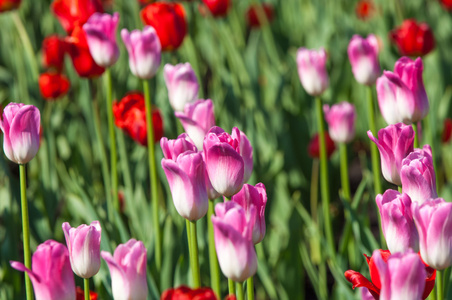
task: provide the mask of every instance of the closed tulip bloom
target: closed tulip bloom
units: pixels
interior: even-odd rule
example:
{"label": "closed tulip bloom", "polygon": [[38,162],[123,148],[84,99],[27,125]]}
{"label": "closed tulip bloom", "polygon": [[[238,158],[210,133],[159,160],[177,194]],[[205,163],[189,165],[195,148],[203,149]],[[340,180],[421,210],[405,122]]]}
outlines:
{"label": "closed tulip bloom", "polygon": [[45,38],[42,43],[42,54],[43,66],[46,68],[53,68],[58,71],[62,70],[64,63],[64,56],[67,50],[67,44],[65,40],[55,35],[53,35]]}
{"label": "closed tulip bloom", "polygon": [[375,83],[381,72],[380,66],[378,60],[379,45],[376,35],[370,35],[365,39],[358,35],[354,35],[349,44],[347,50],[349,59],[352,66],[352,71],[355,78],[359,83],[367,85],[371,85]]}
{"label": "closed tulip bloom", "polygon": [[200,99],[193,103],[189,103],[185,105],[184,112],[175,112],[175,116],[180,120],[186,132],[197,146],[198,150],[202,151],[204,138],[211,127],[215,126],[214,106],[210,99],[204,100]]}
{"label": "closed tulip bloom", "polygon": [[9,103],[3,110],[2,120],[0,122],[0,128],[3,133],[3,146],[4,152],[8,159],[18,164],[25,164],[35,157],[39,149],[40,143],[40,112],[34,105],[27,105],[20,103]]}
{"label": "closed tulip bloom", "polygon": [[303,86],[307,93],[313,96],[318,96],[322,94],[328,87],[329,83],[329,78],[326,69],[326,62],[327,56],[326,52],[322,47],[319,51],[311,50],[304,48],[300,48],[297,53],[297,57],[296,59],[298,68],[298,72],[302,86]]}
{"label": "closed tulip bloom", "polygon": [[254,275],[257,270],[257,257],[252,240],[253,230],[253,226],[255,222],[256,214],[256,208],[252,205],[248,214],[245,209],[235,202],[229,201],[224,203],[218,203],[215,207],[216,216],[211,217],[214,229],[214,237],[217,254],[221,270],[226,277],[234,281],[241,282]]}
{"label": "closed tulip bloom", "polygon": [[375,14],[376,10],[375,5],[372,0],[360,0],[356,5],[355,10],[356,16],[360,19],[364,21],[369,19],[373,17]]}
{"label": "closed tulip bloom", "polygon": [[110,67],[116,62],[119,57],[119,49],[116,40],[116,32],[119,19],[119,13],[115,12],[113,15],[97,13],[94,13],[83,26],[83,30],[85,31],[90,53],[97,64],[102,67]]}
{"label": "closed tulip bloom", "polygon": [[164,291],[161,296],[160,300],[218,300],[214,292],[211,288],[205,287],[194,289],[192,289],[186,286],[181,286],[177,288],[171,288]]}
{"label": "closed tulip bloom", "polygon": [[427,23],[419,23],[414,19],[409,19],[403,21],[402,25],[398,27],[391,31],[389,35],[390,39],[397,47],[401,55],[414,56],[422,56],[427,54],[434,49],[435,45],[435,41],[434,36],[432,31]]}
{"label": "closed tulip bloom", "polygon": [[425,263],[437,270],[442,270],[452,265],[452,203],[446,202],[441,197],[424,202],[423,204],[413,203],[413,216],[419,233],[420,243],[420,254]]}
{"label": "closed tulip bloom", "polygon": [[246,13],[246,18],[248,25],[254,28],[258,28],[265,24],[267,23],[260,24],[265,21],[264,20],[260,20],[258,11],[261,10],[265,16],[267,22],[271,22],[273,20],[274,14],[274,9],[272,4],[268,3],[263,3],[261,4],[257,4],[251,5],[248,9]]}
{"label": "closed tulip bloom", "polygon": [[[317,132],[311,139],[308,145],[308,153],[311,158],[320,158],[319,136]],[[335,152],[336,148],[335,142],[332,139],[327,131],[324,132],[325,138],[327,154],[327,158],[330,158],[333,153]]]}
{"label": "closed tulip bloom", "polygon": [[411,204],[412,202],[409,196],[405,193],[401,194],[397,191],[389,189],[382,195],[380,193],[376,198],[376,202],[380,213],[382,230],[386,240],[387,246],[391,253],[404,252],[410,248],[418,252],[419,244],[419,237],[413,218],[411,210]]}
{"label": "closed tulip bloom", "polygon": [[16,9],[20,6],[21,2],[21,0],[0,0],[0,13]]}
{"label": "closed tulip bloom", "polygon": [[186,104],[195,102],[198,98],[199,84],[196,75],[194,71],[189,63],[185,63],[183,64],[179,64],[174,66],[170,64],[166,64],[164,68],[164,77],[165,81],[168,91],[168,97],[171,105],[174,110],[178,112],[183,112]]}
{"label": "closed tulip bloom", "polygon": [[113,256],[108,252],[102,250],[101,255],[109,267],[112,284],[112,292],[114,300],[146,300],[148,295],[147,279],[146,275],[147,255],[146,249],[143,243],[134,239],[130,239],[127,243],[119,245],[115,250]]}
{"label": "closed tulip bloom", "polygon": [[41,94],[44,99],[49,100],[54,100],[65,95],[68,91],[70,87],[70,83],[66,76],[62,74],[54,72],[48,72],[41,74],[38,81]]}
{"label": "closed tulip bloom", "polygon": [[416,149],[407,156],[402,162],[401,173],[400,171],[403,192],[409,195],[412,201],[421,204],[432,198],[437,198],[436,185],[436,179],[433,164],[431,148],[429,145],[425,145],[422,150],[420,149]]}
{"label": "closed tulip bloom", "polygon": [[253,205],[256,210],[256,218],[255,223],[253,227],[253,232],[252,239],[254,244],[261,242],[264,237],[266,232],[265,215],[265,209],[267,201],[267,195],[265,186],[261,183],[259,183],[254,186],[248,184],[244,184],[242,188],[238,193],[231,197],[231,201],[236,202],[245,209],[245,212],[249,214]]}
{"label": "closed tulip bloom", "polygon": [[378,139],[375,138],[370,130],[367,133],[369,137],[377,146],[380,153],[382,174],[387,181],[399,186],[402,184],[400,176],[400,172],[402,165],[402,160],[412,152],[414,148],[414,137],[415,133],[412,126],[399,123],[394,125],[390,125],[378,131]]}
{"label": "closed tulip bloom", "polygon": [[183,217],[191,221],[196,221],[206,215],[208,207],[208,199],[205,180],[205,164],[203,160],[202,154],[198,152],[186,151],[178,156],[175,161],[170,159],[162,159],[162,166],[167,177],[175,207],[179,214]]}
{"label": "closed tulip bloom", "polygon": [[201,0],[204,4],[209,10],[213,17],[221,17],[225,16],[228,12],[232,4],[230,0]]}
{"label": "closed tulip bloom", "polygon": [[97,274],[101,265],[100,256],[101,228],[99,221],[94,221],[89,225],[83,224],[76,228],[72,228],[68,222],[63,223],[62,226],[68,248],[71,265],[74,273],[83,278],[90,278]]}
{"label": "closed tulip bloom", "polygon": [[165,159],[169,159],[175,161],[179,155],[187,151],[198,152],[196,147],[190,138],[186,133],[181,133],[177,139],[169,140],[165,137],[162,137],[160,141],[160,145]]}
{"label": "closed tulip bloom", "polygon": [[71,35],[73,31],[76,27],[81,26],[86,23],[90,16],[97,12],[103,13],[103,9],[102,4],[100,0],[54,0],[51,5],[51,9],[66,32]]}
{"label": "closed tulip bloom", "polygon": [[35,300],[76,300],[76,293],[74,277],[71,267],[67,248],[64,245],[53,240],[48,240],[38,246],[32,257],[32,270],[28,269],[22,263],[15,261],[10,261],[12,267],[17,270],[28,273],[33,285]]}
{"label": "closed tulip bloom", "polygon": [[323,108],[325,115],[325,119],[328,124],[329,129],[329,133],[332,140],[338,143],[348,143],[354,138],[355,134],[355,129],[356,111],[355,106],[345,101],[338,104],[332,105],[331,108],[326,103]]}
{"label": "closed tulip bloom", "polygon": [[450,11],[451,9],[452,11],[452,0],[441,0],[440,3],[441,1],[442,5],[445,9]]}

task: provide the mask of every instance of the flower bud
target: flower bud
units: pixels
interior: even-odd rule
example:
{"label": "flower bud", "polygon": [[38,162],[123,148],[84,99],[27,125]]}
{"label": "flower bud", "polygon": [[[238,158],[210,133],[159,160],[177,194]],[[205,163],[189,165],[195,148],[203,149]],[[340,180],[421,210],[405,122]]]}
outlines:
{"label": "flower bud", "polygon": [[352,66],[352,71],[355,78],[359,83],[367,85],[371,85],[375,83],[381,72],[380,66],[378,60],[378,56],[379,48],[378,41],[375,35],[370,35],[365,39],[358,35],[354,35],[350,42],[348,46],[348,55],[350,62]]}
{"label": "flower bud", "polygon": [[326,104],[323,107],[325,115],[325,119],[328,124],[329,133],[332,140],[338,143],[348,143],[354,138],[355,134],[356,108],[353,105],[345,101],[338,104],[332,105],[331,108]]}
{"label": "flower bud", "polygon": [[186,104],[195,102],[197,100],[199,87],[198,81],[196,75],[193,70],[189,62],[184,64],[179,64],[174,66],[170,64],[166,64],[164,68],[164,77],[165,81],[168,91],[168,97],[171,105],[173,109],[177,112],[183,112]]}
{"label": "flower bud", "polygon": [[326,69],[326,62],[327,56],[326,52],[323,48],[318,51],[306,49],[305,47],[298,49],[296,61],[297,61],[298,71],[301,83],[307,93],[313,96],[319,96],[328,88],[329,84],[329,78]]}

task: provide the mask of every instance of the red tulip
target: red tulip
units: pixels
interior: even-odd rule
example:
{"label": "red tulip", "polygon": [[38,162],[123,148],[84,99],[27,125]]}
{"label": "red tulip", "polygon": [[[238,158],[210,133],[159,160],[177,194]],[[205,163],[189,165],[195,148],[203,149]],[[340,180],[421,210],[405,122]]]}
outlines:
{"label": "red tulip", "polygon": [[[144,146],[147,146],[147,134],[146,117],[144,97],[142,93],[136,92],[128,93],[120,102],[113,102],[113,112],[115,120],[115,125],[123,130],[138,143]],[[161,114],[158,109],[152,109],[152,115],[154,134],[154,142],[159,141],[163,135],[163,126]]]}
{"label": "red tulip", "polygon": [[444,127],[442,135],[442,139],[441,139],[443,143],[447,143],[451,140],[452,134],[452,119],[448,118],[446,118],[444,122]]}
{"label": "red tulip", "polygon": [[435,41],[433,33],[427,23],[417,23],[415,19],[408,19],[403,22],[401,26],[395,29],[390,32],[390,38],[392,42],[396,45],[401,55],[414,56],[422,56],[427,54],[434,49],[435,45]]}
{"label": "red tulip", "polygon": [[[312,138],[308,146],[308,153],[310,157],[314,158],[318,158],[320,157],[319,136],[317,132]],[[333,154],[336,149],[334,141],[331,138],[328,132],[326,131],[324,132],[325,136],[326,146],[327,152],[327,156],[328,158]]]}
{"label": "red tulip", "polygon": [[211,288],[198,288],[193,290],[185,286],[181,286],[177,288],[171,288],[163,292],[161,296],[160,300],[218,300]]}
{"label": "red tulip", "polygon": [[40,75],[39,80],[39,86],[42,97],[47,100],[55,100],[55,99],[65,95],[68,91],[70,87],[70,83],[68,79],[63,75],[59,73],[53,72],[47,72]]}
{"label": "red tulip", "polygon": [[187,32],[187,27],[185,15],[185,11],[182,5],[178,3],[160,2],[156,2],[146,6],[140,12],[143,23],[154,27],[160,40],[162,48],[162,51],[169,51],[177,49],[182,43]]}
{"label": "red tulip", "polygon": [[452,0],[441,0],[442,6],[447,10],[452,10]]}
{"label": "red tulip", "polygon": [[[84,290],[81,288],[77,286],[76,289],[76,300],[83,300],[85,299],[84,294]],[[90,300],[97,300],[98,298],[98,294],[92,291],[89,291],[90,295],[89,296]]]}
{"label": "red tulip", "polygon": [[65,40],[55,35],[53,35],[45,38],[42,43],[42,50],[43,66],[46,68],[54,68],[58,71],[62,70],[64,62],[64,56],[67,50],[67,44]]}
{"label": "red tulip", "polygon": [[105,70],[105,69],[97,65],[91,56],[87,42],[85,33],[81,27],[77,25],[74,29],[70,37],[66,38],[66,40],[68,43],[68,51],[71,57],[74,67],[76,71],[80,77],[85,77],[89,78],[98,76],[102,74]]}
{"label": "red tulip", "polygon": [[204,4],[209,10],[211,14],[215,17],[221,17],[226,15],[230,8],[232,4],[230,0],[201,0]]}
{"label": "red tulip", "polygon": [[373,3],[373,1],[367,0],[362,0],[358,2],[355,9],[356,14],[359,19],[365,20],[369,19],[374,15],[375,11],[375,7]]}
{"label": "red tulip", "polygon": [[51,4],[51,8],[54,13],[64,29],[70,35],[75,28],[82,25],[86,23],[90,16],[96,12],[102,13],[103,11],[102,3],[98,0],[56,0]]}
{"label": "red tulip", "polygon": [[21,4],[21,0],[0,0],[0,12],[10,11],[11,10],[17,9],[20,5]]}
{"label": "red tulip", "polygon": [[[250,26],[253,27],[260,27],[261,25],[260,20],[258,14],[259,5],[253,5],[251,6],[250,6],[246,14],[247,21]],[[273,7],[271,4],[267,3],[262,3],[261,8],[266,17],[268,22],[271,22],[273,18]]]}

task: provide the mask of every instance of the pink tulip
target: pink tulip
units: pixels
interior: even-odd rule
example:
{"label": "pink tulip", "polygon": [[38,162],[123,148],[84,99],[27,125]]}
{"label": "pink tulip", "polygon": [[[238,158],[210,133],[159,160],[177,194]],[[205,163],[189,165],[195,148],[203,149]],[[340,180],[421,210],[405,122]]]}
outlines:
{"label": "pink tulip", "polygon": [[119,49],[116,40],[116,32],[119,19],[119,13],[114,13],[113,15],[98,13],[94,13],[82,27],[85,32],[89,50],[95,62],[102,67],[110,67],[116,62],[119,57]]}
{"label": "pink tulip", "polygon": [[256,216],[256,208],[252,205],[248,214],[244,208],[237,203],[230,201],[224,203],[218,203],[215,208],[216,216],[212,215],[212,221],[214,229],[214,233],[215,245],[221,270],[225,276],[234,281],[241,282],[254,275],[257,269],[257,257],[252,240],[253,232],[253,226]]}
{"label": "pink tulip", "polygon": [[40,143],[40,112],[34,105],[27,105],[20,103],[10,103],[3,109],[3,116],[0,122],[0,129],[4,132],[3,143],[4,152],[8,159],[18,164],[25,164],[35,157],[39,149]]}
{"label": "pink tulip", "polygon": [[381,162],[381,167],[384,178],[388,181],[396,185],[401,185],[400,172],[402,165],[402,161],[407,155],[413,151],[414,137],[415,133],[412,126],[402,124],[402,122],[394,125],[390,125],[385,128],[379,130],[378,135],[378,140],[375,138],[370,130],[367,132],[369,137],[377,146],[380,152]]}
{"label": "pink tulip", "polygon": [[122,29],[121,36],[128,52],[129,56],[129,66],[132,73],[134,75],[141,79],[149,79],[155,76],[161,63],[161,46],[160,41],[154,28],[150,26],[145,26],[143,30],[141,31],[137,29],[130,32],[126,29]]}
{"label": "pink tulip", "polygon": [[386,240],[387,246],[391,253],[404,252],[410,248],[418,252],[419,244],[419,237],[413,218],[411,210],[411,198],[406,194],[401,194],[395,190],[389,189],[383,195],[379,194],[376,198],[376,202],[380,212],[382,230]]}
{"label": "pink tulip", "polygon": [[438,270],[442,270],[452,265],[452,202],[446,202],[441,198],[426,200],[423,204],[413,203],[413,216],[419,233],[420,243],[420,254],[425,263],[431,267]]}
{"label": "pink tulip", "polygon": [[63,223],[62,227],[65,235],[66,243],[68,247],[71,266],[74,273],[83,278],[89,278],[98,273],[101,264],[100,255],[101,229],[99,221],[93,221],[89,226],[84,224],[76,228],[72,228],[68,222]]}
{"label": "pink tulip", "polygon": [[299,48],[297,54],[296,62],[297,60],[298,71],[301,83],[308,94],[315,96],[319,96],[328,88],[329,84],[329,78],[326,69],[326,62],[327,56],[326,52],[322,47],[319,51],[311,50],[304,48]]}
{"label": "pink tulip", "polygon": [[408,194],[412,201],[421,204],[430,199],[438,197],[436,190],[436,179],[433,164],[431,147],[429,145],[425,145],[422,150],[420,149],[416,149],[412,152],[402,161],[402,165],[400,173],[403,192]]}
{"label": "pink tulip", "polygon": [[378,60],[378,56],[379,48],[378,41],[375,35],[371,34],[365,39],[358,35],[354,35],[351,40],[348,46],[348,55],[350,62],[352,66],[352,71],[355,78],[359,83],[367,85],[374,85],[381,72],[380,66]]}
{"label": "pink tulip", "polygon": [[265,235],[266,230],[265,215],[265,209],[267,201],[267,197],[265,185],[261,183],[259,183],[254,186],[248,184],[244,184],[242,189],[238,193],[231,197],[231,201],[238,203],[243,209],[244,207],[246,213],[249,214],[252,208],[255,209],[257,214],[255,223],[253,227],[253,232],[252,239],[254,244],[261,242]]}
{"label": "pink tulip", "polygon": [[211,127],[215,126],[215,120],[213,103],[210,99],[204,100],[200,99],[192,103],[188,103],[185,105],[184,112],[175,112],[175,116],[180,120],[186,132],[197,146],[198,150],[202,151],[204,138]]}
{"label": "pink tulip", "polygon": [[427,276],[425,266],[420,258],[418,254],[409,249],[404,253],[396,253],[391,255],[386,262],[383,259],[379,250],[375,250],[373,253],[372,258],[378,270],[380,282],[381,281],[380,300],[419,300],[423,299],[423,293]]}
{"label": "pink tulip", "polygon": [[384,71],[384,73],[377,81],[377,93],[380,110],[385,120],[388,124],[393,124],[401,122],[408,124],[414,123],[423,119],[428,112],[429,108],[428,98],[424,87],[422,78],[423,66],[422,59],[418,58],[414,61],[407,57],[402,57],[395,63],[394,73],[389,71]]}
{"label": "pink tulip", "polygon": [[68,251],[64,245],[53,240],[48,240],[38,246],[32,257],[32,270],[25,267],[22,263],[15,261],[10,261],[11,266],[15,269],[23,272],[27,272],[33,285],[35,300],[76,300],[76,294],[74,276],[71,268]]}
{"label": "pink tulip", "polygon": [[146,275],[147,257],[147,251],[142,242],[131,238],[127,243],[119,245],[114,252],[113,256],[108,252],[102,250],[101,255],[107,264],[110,270],[112,285],[113,300],[121,300],[125,299],[138,300],[146,300],[148,295],[147,279]]}
{"label": "pink tulip", "polygon": [[331,139],[337,143],[348,143],[354,138],[355,134],[355,129],[356,111],[355,106],[345,101],[338,104],[332,105],[331,108],[326,103],[323,108],[325,115],[325,119],[328,124],[329,128],[329,132]]}
{"label": "pink tulip", "polygon": [[175,161],[179,155],[187,151],[197,152],[197,149],[194,143],[186,133],[183,133],[178,136],[178,138],[173,140],[169,140],[165,137],[162,137],[160,141],[161,148],[165,159],[169,159]]}
{"label": "pink tulip", "polygon": [[201,153],[186,151],[178,156],[175,161],[168,159],[162,159],[162,166],[167,177],[171,191],[174,205],[179,214],[183,217],[191,221],[199,220],[201,218],[207,213],[208,205],[208,199],[206,187],[205,170],[205,165]]}
{"label": "pink tulip", "polygon": [[174,110],[180,112],[184,111],[185,104],[192,103],[197,100],[199,87],[198,81],[196,75],[193,70],[189,63],[179,64],[174,66],[167,63],[164,68],[164,77],[166,85],[168,90],[168,94],[170,103]]}

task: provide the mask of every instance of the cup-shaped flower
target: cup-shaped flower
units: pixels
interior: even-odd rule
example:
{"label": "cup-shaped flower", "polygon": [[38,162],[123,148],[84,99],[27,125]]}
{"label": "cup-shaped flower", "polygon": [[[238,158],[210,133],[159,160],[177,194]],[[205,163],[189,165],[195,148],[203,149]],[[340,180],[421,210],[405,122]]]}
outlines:
{"label": "cup-shaped flower", "polygon": [[[320,157],[319,134],[317,132],[311,139],[308,145],[308,153],[311,158],[320,158]],[[333,153],[335,152],[336,148],[336,146],[330,135],[326,130],[324,133],[325,134],[325,138],[327,154],[327,158],[330,158]]]}
{"label": "cup-shaped flower", "polygon": [[[444,126],[443,131],[441,137],[441,142],[444,144],[448,144],[452,137],[452,119],[450,118],[445,118],[443,126]],[[451,4],[452,6],[452,3]]]}
{"label": "cup-shaped flower", "polygon": [[177,288],[171,288],[164,291],[161,296],[160,300],[217,300],[215,293],[211,288],[205,287],[194,289],[182,285]]}
{"label": "cup-shaped flower", "polygon": [[175,161],[179,155],[187,151],[197,152],[197,149],[193,142],[190,138],[186,133],[181,133],[177,139],[169,140],[166,137],[162,137],[160,141],[160,145],[165,159],[169,159]]}
{"label": "cup-shaped flower", "polygon": [[125,28],[121,30],[121,35],[129,55],[129,66],[132,73],[133,74],[141,79],[149,79],[155,76],[161,62],[161,44],[154,28],[150,26],[145,26],[143,30],[141,31],[137,29],[130,32]]}
{"label": "cup-shaped flower", "polygon": [[62,226],[69,252],[69,255],[72,269],[77,276],[84,278],[90,278],[98,273],[101,264],[100,255],[101,229],[99,221],[94,221],[89,225],[83,224],[74,229],[68,222],[63,223]]}
{"label": "cup-shaped flower", "polygon": [[386,240],[387,246],[391,253],[404,252],[410,248],[417,252],[419,248],[419,236],[414,221],[411,210],[411,204],[412,202],[409,196],[405,193],[401,194],[397,191],[388,188],[383,195],[379,194],[376,198],[376,202],[380,212],[382,230]]}
{"label": "cup-shaped flower", "polygon": [[[246,14],[246,19],[249,26],[254,28],[258,28],[267,23],[269,23],[273,20],[274,16],[274,8],[272,4],[270,3],[263,3],[261,4],[253,4],[248,7]],[[261,20],[259,16],[261,10],[265,16],[266,20]]]}
{"label": "cup-shaped flower", "polygon": [[225,276],[237,282],[241,282],[254,275],[257,269],[257,257],[252,240],[253,230],[253,226],[255,222],[256,214],[256,208],[252,205],[248,214],[237,202],[228,201],[223,203],[218,203],[215,207],[216,216],[211,217],[214,229],[214,235],[215,245],[221,270]]}
{"label": "cup-shaped flower", "polygon": [[430,199],[438,197],[436,190],[436,179],[433,165],[431,145],[424,145],[423,149],[416,149],[412,152],[402,161],[402,165],[400,174],[403,192],[409,195],[412,201],[417,202],[421,204]]}
{"label": "cup-shaped flower", "polygon": [[204,100],[200,99],[192,103],[187,103],[185,106],[184,112],[175,112],[175,116],[180,120],[186,132],[190,137],[200,151],[202,151],[203,147],[203,142],[205,137],[207,133],[215,124],[214,106],[210,99]]}
{"label": "cup-shaped flower", "polygon": [[413,216],[419,233],[420,245],[420,254],[425,263],[438,270],[442,270],[452,265],[452,203],[446,202],[441,198],[437,198],[424,202],[423,204],[413,203]]}
{"label": "cup-shaped flower", "polygon": [[40,112],[34,105],[27,105],[20,103],[9,103],[4,109],[2,119],[0,122],[0,128],[3,132],[3,146],[4,152],[8,159],[18,164],[25,164],[35,157],[39,149],[40,143],[40,138],[39,134],[40,130]]}
{"label": "cup-shaped flower", "polygon": [[399,123],[394,125],[390,125],[378,131],[378,139],[375,138],[370,130],[367,133],[369,137],[377,146],[380,153],[382,174],[387,181],[399,186],[402,184],[400,176],[400,170],[402,166],[402,160],[412,152],[414,148],[414,139],[415,133],[412,126]]}
{"label": "cup-shaped flower", "polygon": [[56,35],[52,35],[45,38],[42,43],[42,60],[44,68],[53,68],[60,72],[62,70],[64,63],[64,56],[67,50],[67,44],[65,40],[61,38]]}
{"label": "cup-shaped flower", "polygon": [[371,85],[375,83],[381,72],[380,66],[378,60],[379,44],[376,36],[372,34],[365,39],[358,35],[353,36],[348,46],[348,56],[352,67],[352,71],[355,78],[360,84]]}
{"label": "cup-shaped flower", "polygon": [[248,184],[244,184],[242,188],[238,193],[231,197],[231,201],[236,202],[245,209],[245,212],[249,214],[252,206],[256,211],[256,218],[255,223],[253,227],[253,231],[252,238],[254,244],[261,242],[264,237],[266,232],[265,213],[265,209],[267,201],[267,197],[265,185],[261,183],[259,183],[254,186]]}
{"label": "cup-shaped flower", "polygon": [[52,12],[54,13],[62,26],[66,32],[70,35],[77,26],[82,26],[86,23],[90,16],[97,12],[102,13],[103,9],[102,4],[100,0],[56,0],[52,2],[51,7]]}
{"label": "cup-shaped flower", "polygon": [[1,0],[0,3],[0,13],[16,9],[20,6],[22,0]]}
{"label": "cup-shaped flower", "polygon": [[147,256],[147,252],[143,243],[134,239],[130,239],[127,243],[118,245],[113,256],[108,252],[102,250],[101,255],[109,267],[112,283],[112,292],[114,300],[147,300],[148,291],[146,274]]}
{"label": "cup-shaped flower", "polygon": [[28,273],[33,285],[35,300],[76,300],[76,294],[74,276],[71,268],[68,251],[64,245],[53,240],[48,240],[38,246],[32,257],[32,270],[26,268],[22,263],[15,261],[10,262],[12,267],[17,270]]}
{"label": "cup-shaped flower", "polygon": [[222,17],[226,15],[232,5],[232,1],[228,0],[201,0],[204,4],[209,10],[213,17]]}
{"label": "cup-shaped flower", "polygon": [[297,53],[297,57],[296,59],[298,68],[298,72],[301,83],[307,93],[313,96],[319,96],[328,88],[329,84],[329,78],[326,69],[326,64],[327,56],[326,52],[322,47],[319,51],[311,50],[304,48],[300,48]]}
{"label": "cup-shaped flower", "polygon": [[391,42],[396,45],[401,55],[414,56],[422,56],[427,54],[435,48],[435,41],[434,36],[432,31],[427,23],[419,23],[414,19],[409,19],[403,21],[402,25],[398,27],[391,31],[389,35]]}
{"label": "cup-shaped flower", "polygon": [[188,103],[192,103],[197,100],[199,87],[198,81],[195,73],[190,64],[191,63],[185,63],[181,64],[178,64],[174,66],[170,64],[166,64],[164,67],[164,77],[165,81],[168,91],[168,95],[169,101],[172,107],[176,112],[180,112],[184,111],[185,105]]}
{"label": "cup-shaped flower", "polygon": [[119,13],[115,12],[113,15],[97,13],[94,13],[83,26],[83,30],[85,31],[90,53],[97,64],[102,67],[110,67],[116,62],[119,57],[119,49],[116,40],[116,32],[119,19]]}
{"label": "cup-shaped flower", "polygon": [[68,91],[70,87],[70,83],[66,76],[62,74],[52,71],[41,74],[38,81],[40,90],[42,97],[46,100],[54,100],[65,95]]}
{"label": "cup-shaped flower", "polygon": [[344,101],[342,102],[331,106],[331,108],[326,103],[323,108],[325,115],[325,119],[328,124],[329,133],[332,140],[338,143],[348,143],[355,137],[355,133],[356,110],[354,105]]}
{"label": "cup-shaped flower", "polygon": [[175,160],[169,159],[162,159],[161,163],[168,180],[174,204],[176,209],[181,216],[191,221],[196,221],[206,215],[208,207],[208,199],[205,178],[205,165],[201,152],[186,151],[178,156]]}
{"label": "cup-shaped flower", "polygon": [[429,108],[428,98],[424,86],[422,77],[423,67],[422,59],[418,58],[414,61],[407,57],[402,57],[395,64],[394,72],[384,71],[383,75],[377,79],[377,93],[379,106],[383,117],[388,124],[393,124],[401,122],[408,124],[414,123],[420,121],[427,115]]}

